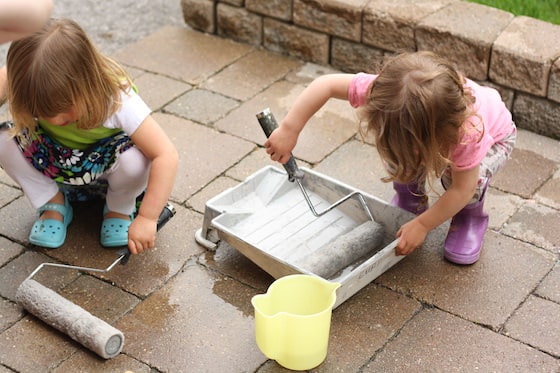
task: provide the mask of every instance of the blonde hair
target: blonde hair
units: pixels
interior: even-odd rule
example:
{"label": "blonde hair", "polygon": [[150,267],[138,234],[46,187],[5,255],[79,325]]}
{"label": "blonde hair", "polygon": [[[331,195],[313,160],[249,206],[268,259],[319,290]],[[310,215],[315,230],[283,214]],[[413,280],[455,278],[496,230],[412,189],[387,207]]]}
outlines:
{"label": "blonde hair", "polygon": [[39,31],[28,37],[12,43],[7,53],[8,98],[16,133],[26,129],[34,133],[37,118],[49,118],[68,111],[73,107],[79,115],[78,128],[91,129],[102,125],[108,117],[116,112],[120,106],[120,92],[129,90],[131,83],[129,76],[119,64],[99,52],[92,43],[83,29],[74,21],[67,19],[53,19]]}
{"label": "blonde hair", "polygon": [[386,162],[389,175],[381,180],[388,182],[393,181],[407,183],[416,180],[429,180],[433,177],[441,177],[443,172],[452,162],[448,159],[450,148],[459,141],[463,125],[473,113],[471,107],[476,101],[471,91],[464,86],[465,80],[450,63],[431,52],[402,53],[391,59],[384,65],[370,90],[366,104],[361,112],[363,119],[367,124],[366,132],[371,131],[374,135],[376,146],[382,159]]}

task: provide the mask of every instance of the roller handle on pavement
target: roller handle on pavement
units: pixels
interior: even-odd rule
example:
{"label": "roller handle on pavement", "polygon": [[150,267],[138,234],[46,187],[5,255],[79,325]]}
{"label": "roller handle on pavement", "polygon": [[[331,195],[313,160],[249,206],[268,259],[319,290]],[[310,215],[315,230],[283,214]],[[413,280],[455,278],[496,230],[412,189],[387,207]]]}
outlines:
{"label": "roller handle on pavement", "polygon": [[[168,202],[164,207],[158,218],[157,227],[157,232],[176,214],[176,209],[172,204]],[[120,265],[125,265],[129,259],[131,254],[127,245],[117,251],[117,254],[122,255],[122,259],[120,261]]]}

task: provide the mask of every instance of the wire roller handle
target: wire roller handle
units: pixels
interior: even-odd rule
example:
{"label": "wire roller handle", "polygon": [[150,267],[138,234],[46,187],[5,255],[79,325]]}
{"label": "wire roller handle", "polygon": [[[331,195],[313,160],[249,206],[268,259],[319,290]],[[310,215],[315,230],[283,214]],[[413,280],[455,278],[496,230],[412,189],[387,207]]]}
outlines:
{"label": "wire roller handle", "polygon": [[[157,232],[176,214],[176,210],[172,204],[168,202],[164,207],[158,218],[157,227]],[[131,254],[127,246],[126,246],[117,251],[117,253],[120,257],[119,261],[121,265],[125,265],[129,259]]]}
{"label": "wire roller handle", "polygon": [[[270,109],[268,107],[256,115],[260,125],[264,132],[267,138],[269,137],[276,128],[278,128],[278,124]],[[294,157],[291,154],[289,160],[283,166],[287,172],[289,181],[292,182],[298,179],[302,179],[304,174],[298,167]]]}

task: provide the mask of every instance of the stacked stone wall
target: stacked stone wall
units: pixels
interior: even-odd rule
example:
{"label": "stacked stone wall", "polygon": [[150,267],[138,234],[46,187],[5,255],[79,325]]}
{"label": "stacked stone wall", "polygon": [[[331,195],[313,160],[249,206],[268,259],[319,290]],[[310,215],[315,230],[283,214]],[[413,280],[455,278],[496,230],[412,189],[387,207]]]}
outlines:
{"label": "stacked stone wall", "polygon": [[470,78],[498,89],[519,127],[560,140],[560,26],[482,5],[459,0],[196,0],[181,0],[184,20],[193,29],[227,38],[318,64],[327,65],[345,72],[376,72],[386,56],[403,51],[431,50],[451,60]]}

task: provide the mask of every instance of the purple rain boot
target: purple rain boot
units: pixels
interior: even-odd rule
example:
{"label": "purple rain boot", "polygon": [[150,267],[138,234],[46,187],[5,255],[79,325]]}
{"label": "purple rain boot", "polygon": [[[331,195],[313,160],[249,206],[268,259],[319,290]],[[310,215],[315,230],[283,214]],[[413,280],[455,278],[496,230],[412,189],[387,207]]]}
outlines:
{"label": "purple rain boot", "polygon": [[467,205],[453,217],[445,243],[444,252],[444,257],[451,262],[458,264],[465,265],[473,264],[479,259],[483,238],[487,229],[489,219],[488,214],[483,211],[486,189],[484,189],[481,199],[474,203]]}
{"label": "purple rain boot", "polygon": [[392,205],[397,206],[414,214],[419,215],[428,209],[428,199],[422,187],[418,183],[414,182],[407,184],[393,182],[393,188],[396,192],[396,193],[391,202]]}

